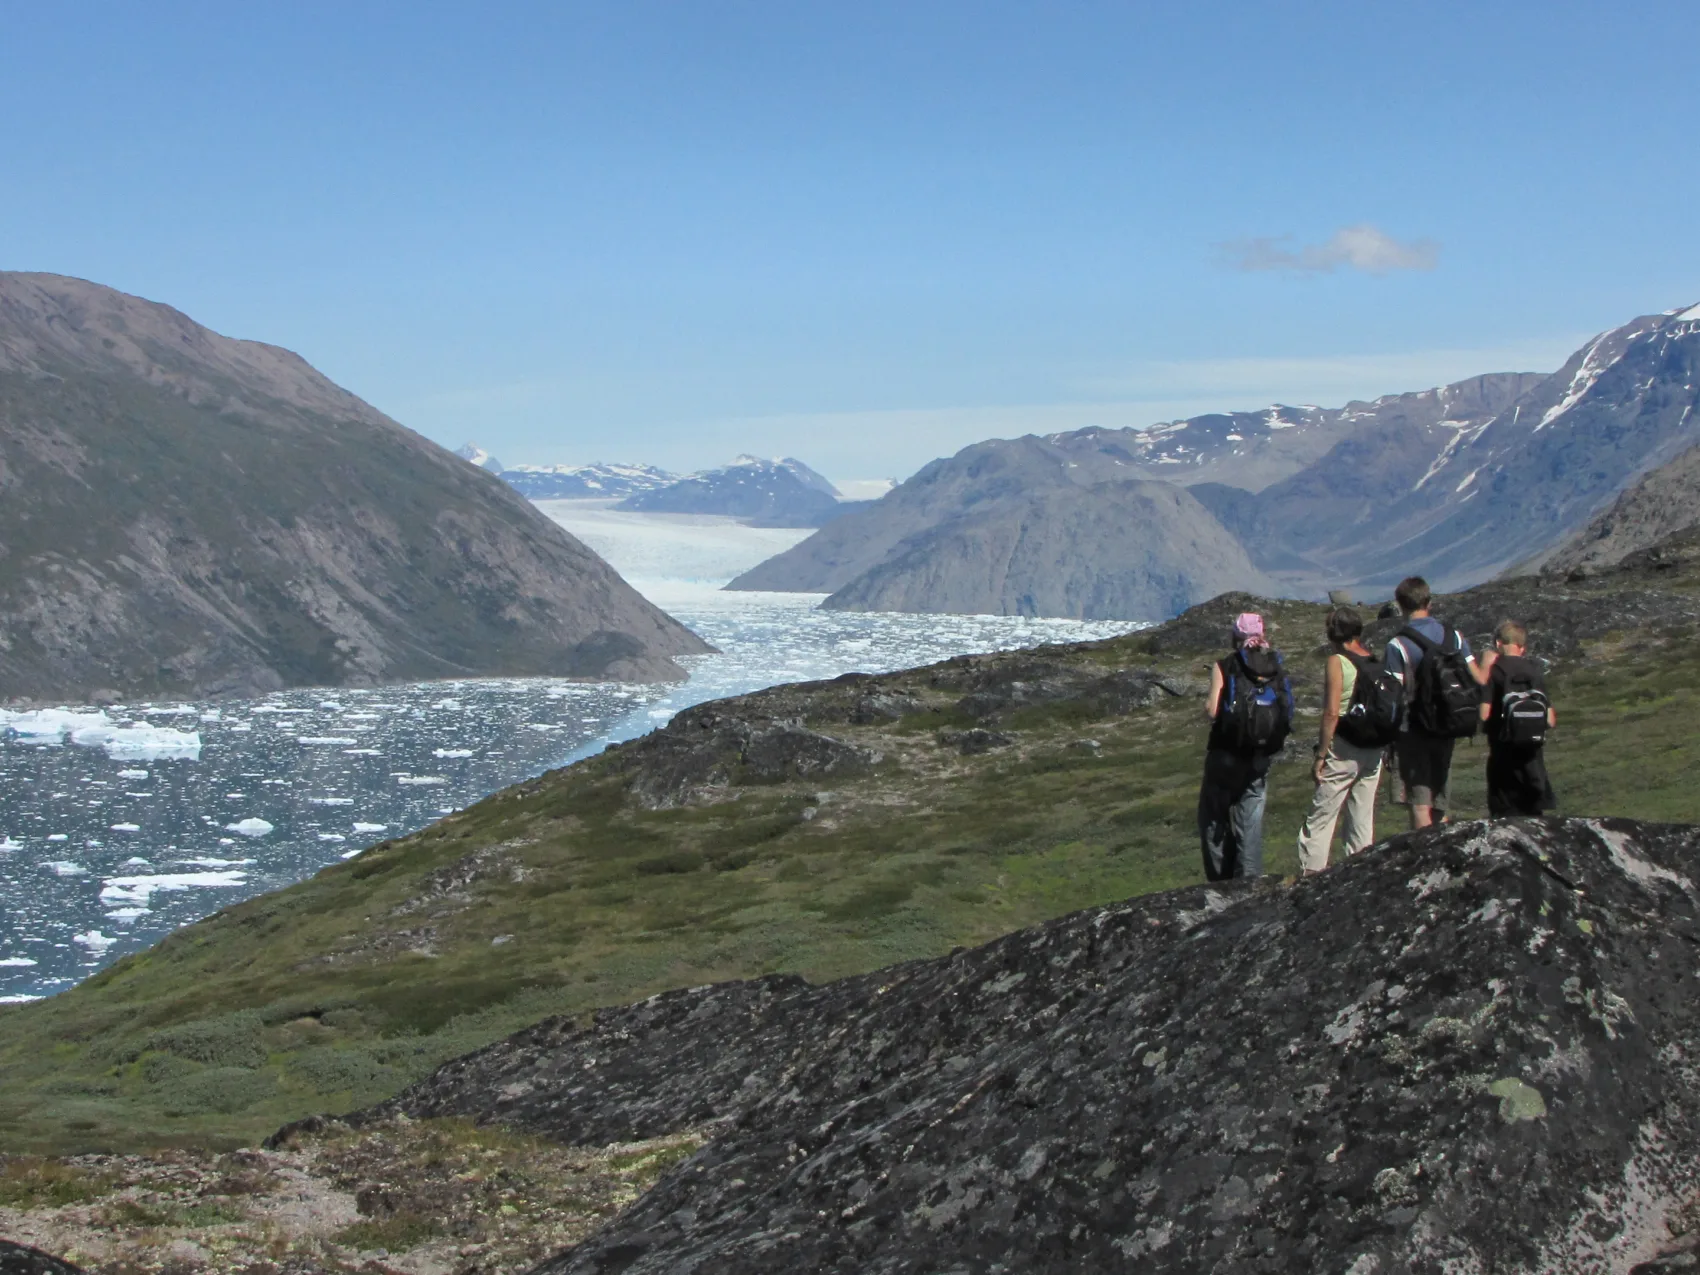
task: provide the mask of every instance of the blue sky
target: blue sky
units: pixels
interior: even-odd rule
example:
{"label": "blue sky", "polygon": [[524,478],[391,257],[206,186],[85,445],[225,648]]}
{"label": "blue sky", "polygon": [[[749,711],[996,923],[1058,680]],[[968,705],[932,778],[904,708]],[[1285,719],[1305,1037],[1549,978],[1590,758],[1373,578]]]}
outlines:
{"label": "blue sky", "polygon": [[8,50],[0,101],[0,267],[73,273],[168,303],[222,332],[286,345],[401,421],[450,446],[474,438],[510,463],[629,459],[690,469],[745,451],[798,455],[837,479],[897,475],[981,437],[1285,402],[1338,402],[1503,368],[1551,369],[1586,335],[1646,312],[1700,301],[1699,5],[1264,4],[648,3],[37,4],[0,0]]}

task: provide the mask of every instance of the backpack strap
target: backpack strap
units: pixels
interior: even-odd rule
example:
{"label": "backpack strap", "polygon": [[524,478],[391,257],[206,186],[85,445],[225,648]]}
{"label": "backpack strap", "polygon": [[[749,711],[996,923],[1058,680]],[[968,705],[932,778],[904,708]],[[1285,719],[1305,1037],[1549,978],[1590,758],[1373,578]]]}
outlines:
{"label": "backpack strap", "polygon": [[1439,650],[1441,646],[1412,626],[1406,625],[1395,637],[1409,640],[1417,645],[1425,656]]}

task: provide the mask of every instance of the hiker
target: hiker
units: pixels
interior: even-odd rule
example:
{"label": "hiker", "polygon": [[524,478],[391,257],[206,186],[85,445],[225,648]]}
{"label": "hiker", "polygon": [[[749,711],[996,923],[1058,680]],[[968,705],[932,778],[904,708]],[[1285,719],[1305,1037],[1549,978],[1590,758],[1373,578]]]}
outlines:
{"label": "hiker", "polygon": [[1198,807],[1198,820],[1206,877],[1211,881],[1262,875],[1262,830],[1268,768],[1291,728],[1292,692],[1279,655],[1267,642],[1262,615],[1248,611],[1237,616],[1231,630],[1235,651],[1213,665],[1206,707],[1211,724]]}
{"label": "hiker", "polygon": [[1430,615],[1431,589],[1422,577],[1408,577],[1397,586],[1394,599],[1407,624],[1388,642],[1382,662],[1404,685],[1407,707],[1405,720],[1394,744],[1396,774],[1395,803],[1408,806],[1413,830],[1446,820],[1451,763],[1456,739],[1473,736],[1479,726],[1480,687],[1486,678],[1461,634]]}
{"label": "hiker", "polygon": [[1556,800],[1543,760],[1546,731],[1556,726],[1556,713],[1547,695],[1541,666],[1526,655],[1527,627],[1515,621],[1504,620],[1495,631],[1493,648],[1483,654],[1481,664],[1487,676],[1487,694],[1479,711],[1490,744],[1486,770],[1489,817],[1537,816],[1556,807]]}
{"label": "hiker", "polygon": [[1374,841],[1374,804],[1382,768],[1383,750],[1396,739],[1404,714],[1404,687],[1363,644],[1364,618],[1351,606],[1336,606],[1326,618],[1325,633],[1333,648],[1326,660],[1321,724],[1312,773],[1316,787],[1311,808],[1298,836],[1300,871],[1307,874],[1327,868],[1335,828],[1344,807],[1342,854],[1353,855]]}

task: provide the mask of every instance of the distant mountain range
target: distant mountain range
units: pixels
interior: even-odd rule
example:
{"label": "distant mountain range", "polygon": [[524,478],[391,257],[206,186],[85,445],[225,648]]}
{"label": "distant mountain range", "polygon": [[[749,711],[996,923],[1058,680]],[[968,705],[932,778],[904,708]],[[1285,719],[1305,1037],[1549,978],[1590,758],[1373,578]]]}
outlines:
{"label": "distant mountain range", "polygon": [[707,650],[701,640],[639,596],[603,561],[506,486],[381,414],[284,349],[217,335],[173,309],[85,281],[47,274],[0,273],[0,701],[256,693],[288,686],[358,684],[478,675],[550,675],[652,680],[684,676],[671,657]]}
{"label": "distant mountain range", "polygon": [[[1404,575],[1420,571],[1442,588],[1458,588],[1541,559],[1579,531],[1627,486],[1699,443],[1700,306],[1637,319],[1586,344],[1556,374],[1504,373],[1333,409],[1275,406],[1261,412],[1208,415],[1136,431],[1096,429],[979,443],[927,467],[865,510],[851,513],[731,583],[730,588],[829,592],[828,607],[1074,615],[1090,618],[1157,618],[1228,586],[1314,595],[1334,586],[1382,596]],[[1654,483],[1618,521],[1644,519],[1643,537],[1668,524],[1687,487],[1673,477]],[[1152,501],[1150,482],[1185,490],[1188,500]],[[1241,548],[1245,565],[1219,551],[1223,533]]]}
{"label": "distant mountain range", "polygon": [[868,502],[846,501],[827,479],[796,458],[765,459],[743,454],[726,466],[681,476],[649,465],[605,464],[504,467],[482,448],[468,442],[455,452],[464,460],[492,472],[529,499],[617,499],[619,508],[626,511],[713,515],[737,518],[757,527],[818,527]]}
{"label": "distant mountain range", "polygon": [[736,458],[730,465],[684,477],[669,485],[631,495],[617,507],[628,511],[726,515],[742,519],[753,525],[772,527],[819,527],[860,506],[862,502],[844,502],[833,484],[795,458],[763,459],[746,455]]}

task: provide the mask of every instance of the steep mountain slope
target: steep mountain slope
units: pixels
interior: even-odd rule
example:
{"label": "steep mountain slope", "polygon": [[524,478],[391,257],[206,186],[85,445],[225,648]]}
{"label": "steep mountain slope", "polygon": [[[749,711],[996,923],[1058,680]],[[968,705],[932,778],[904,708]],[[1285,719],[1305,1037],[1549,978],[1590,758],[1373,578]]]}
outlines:
{"label": "steep mountain slope", "polygon": [[1545,373],[1499,373],[1480,376],[1434,389],[1385,396],[1369,402],[1353,401],[1338,409],[1276,405],[1262,411],[1207,415],[1138,429],[1089,429],[1048,436],[1073,462],[1110,460],[1139,470],[1141,475],[1189,485],[1205,482],[1220,483],[1255,492],[1309,467],[1340,442],[1359,433],[1390,427],[1432,427],[1446,420],[1461,425],[1486,422],[1546,378]]}
{"label": "steep mountain slope", "polygon": [[1235,589],[1271,593],[1270,583],[1252,565],[1241,544],[1184,489],[1166,483],[1134,481],[1100,483],[1084,489],[1054,488],[1007,500],[982,503],[973,511],[910,537],[899,551],[826,599],[830,609],[1118,618],[1161,621],[1215,594]]}
{"label": "steep mountain slope", "polygon": [[1406,573],[1421,572],[1448,588],[1486,578],[1552,549],[1580,528],[1627,484],[1700,441],[1700,307],[1640,318],[1600,336],[1575,353],[1564,368],[1487,422],[1447,424],[1425,433],[1406,427],[1362,433],[1344,441],[1309,469],[1236,504],[1230,516],[1257,560],[1293,587],[1309,592],[1327,583],[1354,583],[1366,590],[1386,588]]}
{"label": "steep mountain slope", "polygon": [[649,679],[680,676],[671,656],[705,649],[700,640],[645,601],[598,558],[497,480],[400,426],[280,348],[221,337],[165,306],[60,275],[0,274],[0,699],[205,694],[312,684],[357,684],[477,674],[541,674]]}
{"label": "steep mountain slope", "polygon": [[1551,554],[1530,564],[1555,573],[1606,568],[1676,533],[1700,524],[1700,446],[1693,447],[1643,477],[1624,491],[1580,533]]}
{"label": "steep mountain slope", "polygon": [[620,504],[620,509],[637,512],[703,514],[740,518],[756,526],[783,527],[818,526],[837,518],[844,512],[838,493],[826,479],[795,458],[765,459],[744,455],[723,467],[687,476],[669,485],[633,494]]}
{"label": "steep mountain slope", "polygon": [[[986,504],[1138,478],[1162,480],[1194,488],[1202,504],[1238,535],[1255,526],[1254,491],[1304,472],[1332,448],[1359,438],[1412,434],[1426,467],[1457,428],[1481,425],[1543,378],[1532,374],[1508,373],[1479,377],[1442,388],[1349,404],[1339,409],[1274,407],[1263,412],[1205,416],[1139,430],[1088,429],[1050,436],[986,441],[932,463],[862,513],[850,515],[733,581],[728,588],[837,593],[899,556],[909,559],[918,544],[952,542],[943,530],[954,519],[979,516]],[[920,610],[954,609],[930,605],[924,595],[910,594],[910,601]],[[1261,576],[1250,574],[1243,587],[1262,588]],[[1140,539],[1138,523],[1128,526],[1126,537]],[[1266,554],[1258,561],[1278,564],[1279,554]],[[1160,530],[1154,526],[1144,531],[1154,544]],[[947,569],[941,562],[933,574],[942,579]],[[1063,561],[1064,545],[1052,561]],[[1024,581],[1017,592],[1032,591]]]}
{"label": "steep mountain slope", "polygon": [[596,463],[585,465],[532,466],[522,465],[500,471],[499,477],[529,499],[618,499],[668,486],[678,481],[680,476],[652,466],[637,464],[610,464]]}

